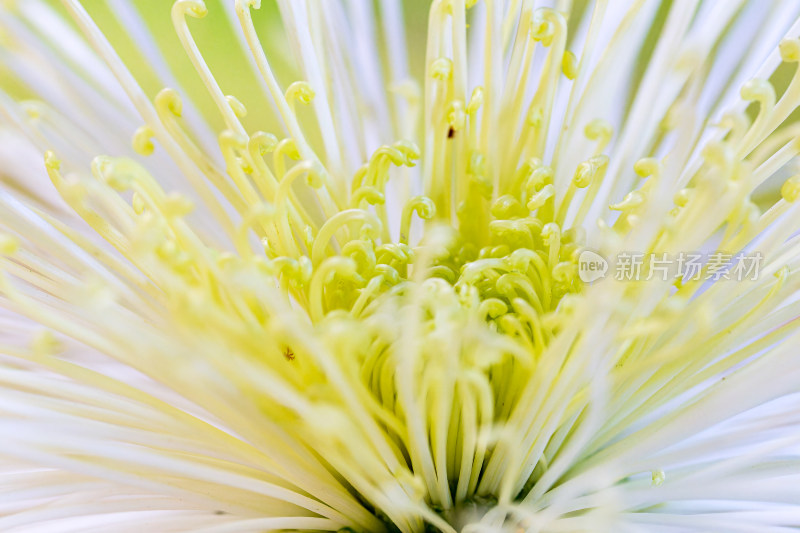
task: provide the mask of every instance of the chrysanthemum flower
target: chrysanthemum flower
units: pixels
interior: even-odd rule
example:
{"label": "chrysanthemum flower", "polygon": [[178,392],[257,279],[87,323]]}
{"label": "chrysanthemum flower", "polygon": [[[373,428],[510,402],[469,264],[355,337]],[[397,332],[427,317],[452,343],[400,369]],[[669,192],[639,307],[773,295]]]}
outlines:
{"label": "chrysanthemum flower", "polygon": [[[433,0],[424,52],[399,0],[279,0],[259,10],[260,0],[176,1],[170,20],[195,73],[175,68],[175,53],[162,54],[167,2],[95,1],[90,15],[78,0],[19,0],[0,7],[0,177],[2,336],[0,363],[0,532],[250,532],[275,530],[381,532],[784,532],[800,526],[800,304],[799,177],[791,177],[800,146],[792,114],[800,100],[800,4],[794,0],[557,0]],[[694,277],[660,269],[702,252]],[[733,280],[736,257],[758,257],[758,272]],[[216,24],[215,38],[195,39],[205,24]]]}

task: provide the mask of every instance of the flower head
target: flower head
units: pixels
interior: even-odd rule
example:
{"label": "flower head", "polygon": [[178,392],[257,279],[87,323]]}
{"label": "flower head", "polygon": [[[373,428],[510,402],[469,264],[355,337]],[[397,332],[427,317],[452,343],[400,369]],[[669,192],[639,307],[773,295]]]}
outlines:
{"label": "flower head", "polygon": [[[195,73],[175,75],[159,51],[152,25],[132,2],[109,0],[107,13],[90,15],[78,0],[61,1],[74,27],[45,1],[10,2],[0,13],[0,101],[7,149],[0,149],[1,299],[9,329],[0,346],[0,530],[140,531],[142,522],[159,531],[239,532],[273,530],[382,532],[601,531],[781,531],[800,525],[798,451],[797,212],[800,178],[791,175],[800,149],[793,113],[800,101],[800,7],[791,1],[559,1],[547,8],[531,0],[433,0],[421,75],[416,79],[400,0],[277,0],[278,14],[259,18],[260,0],[214,3],[178,0],[171,7],[172,26]],[[218,47],[250,69],[235,76],[220,75],[207,58]],[[212,41],[195,38],[206,17],[231,26]],[[204,96],[181,88],[188,83],[205,88]]]}

